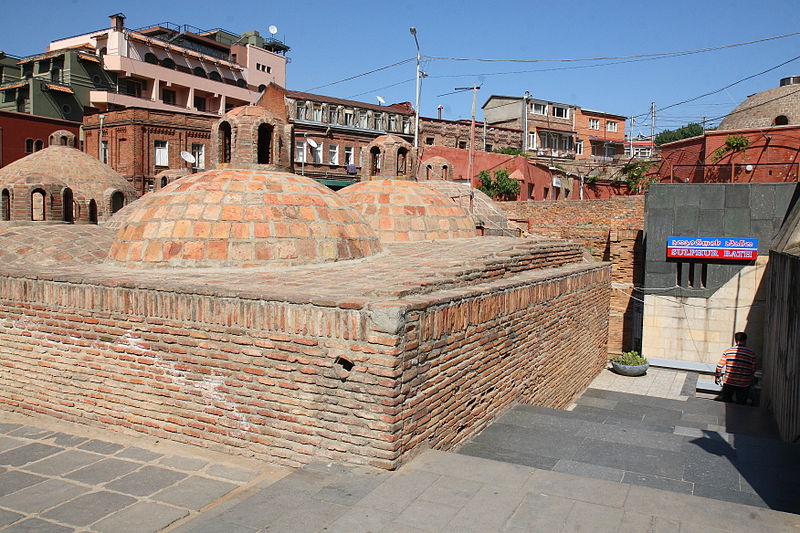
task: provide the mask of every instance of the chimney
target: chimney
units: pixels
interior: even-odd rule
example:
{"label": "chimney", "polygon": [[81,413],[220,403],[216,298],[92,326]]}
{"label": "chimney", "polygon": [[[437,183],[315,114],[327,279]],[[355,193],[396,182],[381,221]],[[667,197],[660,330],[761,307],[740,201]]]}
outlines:
{"label": "chimney", "polygon": [[110,16],[111,28],[115,31],[123,31],[124,27],[125,15],[122,13],[118,13]]}
{"label": "chimney", "polygon": [[439,105],[437,108],[438,114],[438,119],[440,120],[442,119],[442,115],[443,105]]}

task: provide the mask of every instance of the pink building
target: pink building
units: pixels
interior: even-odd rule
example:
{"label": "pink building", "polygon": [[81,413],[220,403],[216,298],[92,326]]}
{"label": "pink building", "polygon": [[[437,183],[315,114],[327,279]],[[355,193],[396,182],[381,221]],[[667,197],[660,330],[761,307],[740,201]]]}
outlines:
{"label": "pink building", "polygon": [[278,40],[262,38],[255,30],[239,35],[219,29],[205,31],[196,28],[165,23],[150,27],[134,30],[126,28],[124,14],[111,15],[111,28],[51,42],[47,51],[89,46],[101,57],[104,69],[116,74],[116,84],[107,88],[92,90],[89,95],[89,105],[102,111],[128,107],[135,107],[166,111],[179,111],[219,115],[234,107],[252,103],[270,82],[285,86],[286,58],[283,54],[290,49]]}

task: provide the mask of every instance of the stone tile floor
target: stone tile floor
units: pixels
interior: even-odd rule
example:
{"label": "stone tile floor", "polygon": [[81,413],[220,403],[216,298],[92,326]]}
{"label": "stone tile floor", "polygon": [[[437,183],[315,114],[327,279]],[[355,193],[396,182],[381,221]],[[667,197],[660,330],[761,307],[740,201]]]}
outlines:
{"label": "stone tile floor", "polygon": [[649,368],[645,376],[638,377],[634,379],[614,373],[609,366],[597,376],[591,384],[590,388],[637,394],[655,397],[684,400],[693,395],[694,387],[697,382],[697,374],[655,367]]}

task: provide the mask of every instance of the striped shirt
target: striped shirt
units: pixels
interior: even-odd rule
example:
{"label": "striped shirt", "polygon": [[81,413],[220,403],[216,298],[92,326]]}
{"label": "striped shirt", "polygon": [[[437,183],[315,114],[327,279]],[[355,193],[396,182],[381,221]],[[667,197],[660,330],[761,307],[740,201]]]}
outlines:
{"label": "striped shirt", "polygon": [[723,376],[723,383],[734,386],[745,387],[752,385],[753,379],[753,375],[756,370],[756,357],[754,352],[750,349],[743,345],[735,345],[725,351],[716,367],[716,376]]}

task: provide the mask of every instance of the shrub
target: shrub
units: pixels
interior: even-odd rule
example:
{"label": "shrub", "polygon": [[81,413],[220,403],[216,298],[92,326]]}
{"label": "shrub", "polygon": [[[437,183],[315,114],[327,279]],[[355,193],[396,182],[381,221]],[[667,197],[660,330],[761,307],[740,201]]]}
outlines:
{"label": "shrub", "polygon": [[643,356],[639,354],[639,352],[634,350],[634,351],[623,352],[622,354],[611,359],[611,361],[620,364],[632,366],[635,366],[648,364],[648,360]]}

